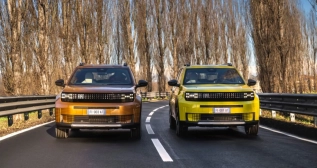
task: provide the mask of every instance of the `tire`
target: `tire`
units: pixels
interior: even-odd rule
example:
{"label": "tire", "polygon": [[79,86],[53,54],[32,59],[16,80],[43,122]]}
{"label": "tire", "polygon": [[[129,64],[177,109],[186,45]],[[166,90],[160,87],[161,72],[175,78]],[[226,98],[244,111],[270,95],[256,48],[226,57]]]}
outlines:
{"label": "tire", "polygon": [[170,129],[175,129],[176,127],[176,122],[174,118],[171,113],[171,109],[169,112],[169,125]]}
{"label": "tire", "polygon": [[142,109],[142,105],[141,103],[140,112],[140,118],[139,123],[136,127],[131,129],[131,138],[134,139],[138,140],[141,139],[141,117]]}
{"label": "tire", "polygon": [[81,130],[79,129],[71,129],[72,132],[79,132]]}
{"label": "tire", "polygon": [[258,133],[259,124],[254,124],[256,125],[253,125],[249,126],[251,125],[245,126],[245,133],[248,135],[256,136]]}
{"label": "tire", "polygon": [[136,128],[131,129],[131,138],[134,139],[138,140],[141,139],[141,128],[139,124]]}
{"label": "tire", "polygon": [[55,128],[56,138],[60,139],[64,139],[68,138],[69,134],[69,130],[67,129],[65,129]]}
{"label": "tire", "polygon": [[187,134],[188,128],[188,127],[184,125],[181,123],[180,124],[179,114],[178,107],[176,107],[176,112],[175,110],[176,114],[176,135],[180,137],[185,136]]}

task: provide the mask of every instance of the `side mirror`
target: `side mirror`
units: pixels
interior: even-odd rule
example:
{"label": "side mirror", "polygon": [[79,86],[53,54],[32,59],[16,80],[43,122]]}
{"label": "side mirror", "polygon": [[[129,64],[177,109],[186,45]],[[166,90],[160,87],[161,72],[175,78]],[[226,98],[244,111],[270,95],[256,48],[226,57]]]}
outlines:
{"label": "side mirror", "polygon": [[248,86],[252,86],[256,85],[256,81],[251,79],[248,79],[248,83],[247,84]]}
{"label": "side mirror", "polygon": [[138,87],[144,87],[148,85],[148,82],[144,80],[139,80],[137,85],[135,86]]}
{"label": "side mirror", "polygon": [[64,80],[62,79],[57,80],[55,81],[55,85],[62,87],[66,86],[65,85]]}
{"label": "side mirror", "polygon": [[168,81],[168,85],[170,86],[174,86],[178,87],[181,85],[179,85],[177,80],[175,79],[171,79],[173,80]]}

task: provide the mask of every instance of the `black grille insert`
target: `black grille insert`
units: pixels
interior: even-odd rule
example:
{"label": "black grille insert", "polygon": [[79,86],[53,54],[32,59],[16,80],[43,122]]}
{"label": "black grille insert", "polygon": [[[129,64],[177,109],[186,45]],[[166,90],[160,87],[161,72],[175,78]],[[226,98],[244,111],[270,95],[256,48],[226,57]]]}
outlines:
{"label": "black grille insert", "polygon": [[196,122],[201,121],[248,121],[253,120],[255,119],[255,115],[254,112],[250,112],[248,113],[244,113],[226,114],[208,114],[190,113],[186,113],[186,120],[188,121],[192,121]]}
{"label": "black grille insert", "polygon": [[77,123],[85,123],[102,124],[107,124],[124,123],[133,123],[133,115],[115,115],[111,116],[74,116],[74,122]]}

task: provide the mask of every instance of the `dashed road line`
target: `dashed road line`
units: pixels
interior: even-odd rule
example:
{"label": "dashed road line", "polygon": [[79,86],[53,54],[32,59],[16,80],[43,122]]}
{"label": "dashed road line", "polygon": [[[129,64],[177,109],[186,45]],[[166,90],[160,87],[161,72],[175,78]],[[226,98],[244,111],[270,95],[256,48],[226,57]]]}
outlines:
{"label": "dashed road line", "polygon": [[146,124],[146,127],[148,134],[155,134],[153,130],[152,129],[150,124]]}
{"label": "dashed road line", "polygon": [[171,158],[167,152],[158,139],[151,139],[156,149],[164,162],[173,162],[172,158]]}
{"label": "dashed road line", "polygon": [[[151,139],[154,145],[160,156],[164,162],[173,162],[172,158],[169,155],[163,146],[157,138],[153,138],[155,139]],[[148,124],[145,124],[147,132],[149,133],[147,134],[155,134],[149,123],[150,123],[151,116],[158,110],[163,108],[169,105],[164,105],[166,106],[162,106],[155,109],[151,111],[146,119],[146,123]]]}

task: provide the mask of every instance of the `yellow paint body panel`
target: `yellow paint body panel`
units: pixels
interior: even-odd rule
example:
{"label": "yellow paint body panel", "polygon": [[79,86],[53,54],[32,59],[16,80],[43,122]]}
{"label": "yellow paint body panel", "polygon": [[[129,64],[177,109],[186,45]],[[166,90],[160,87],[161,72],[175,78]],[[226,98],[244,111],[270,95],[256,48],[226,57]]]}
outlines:
{"label": "yellow paint body panel", "polygon": [[[230,108],[230,114],[239,113],[247,113],[245,114],[252,112],[255,114],[254,118],[255,120],[259,120],[259,113],[260,109],[259,104],[259,99],[257,95],[256,95],[253,101],[218,101],[220,102],[214,101],[186,101],[184,97],[182,96],[178,96],[179,114],[180,121],[186,121],[186,113],[208,114],[214,114],[214,108],[217,107],[226,107]],[[190,121],[196,121],[189,117],[188,117],[189,122]],[[250,115],[249,120],[253,120],[253,116],[252,118]],[[201,107],[201,105],[204,106],[209,106],[207,107]],[[241,107],[236,107],[238,106],[243,106]]]}

